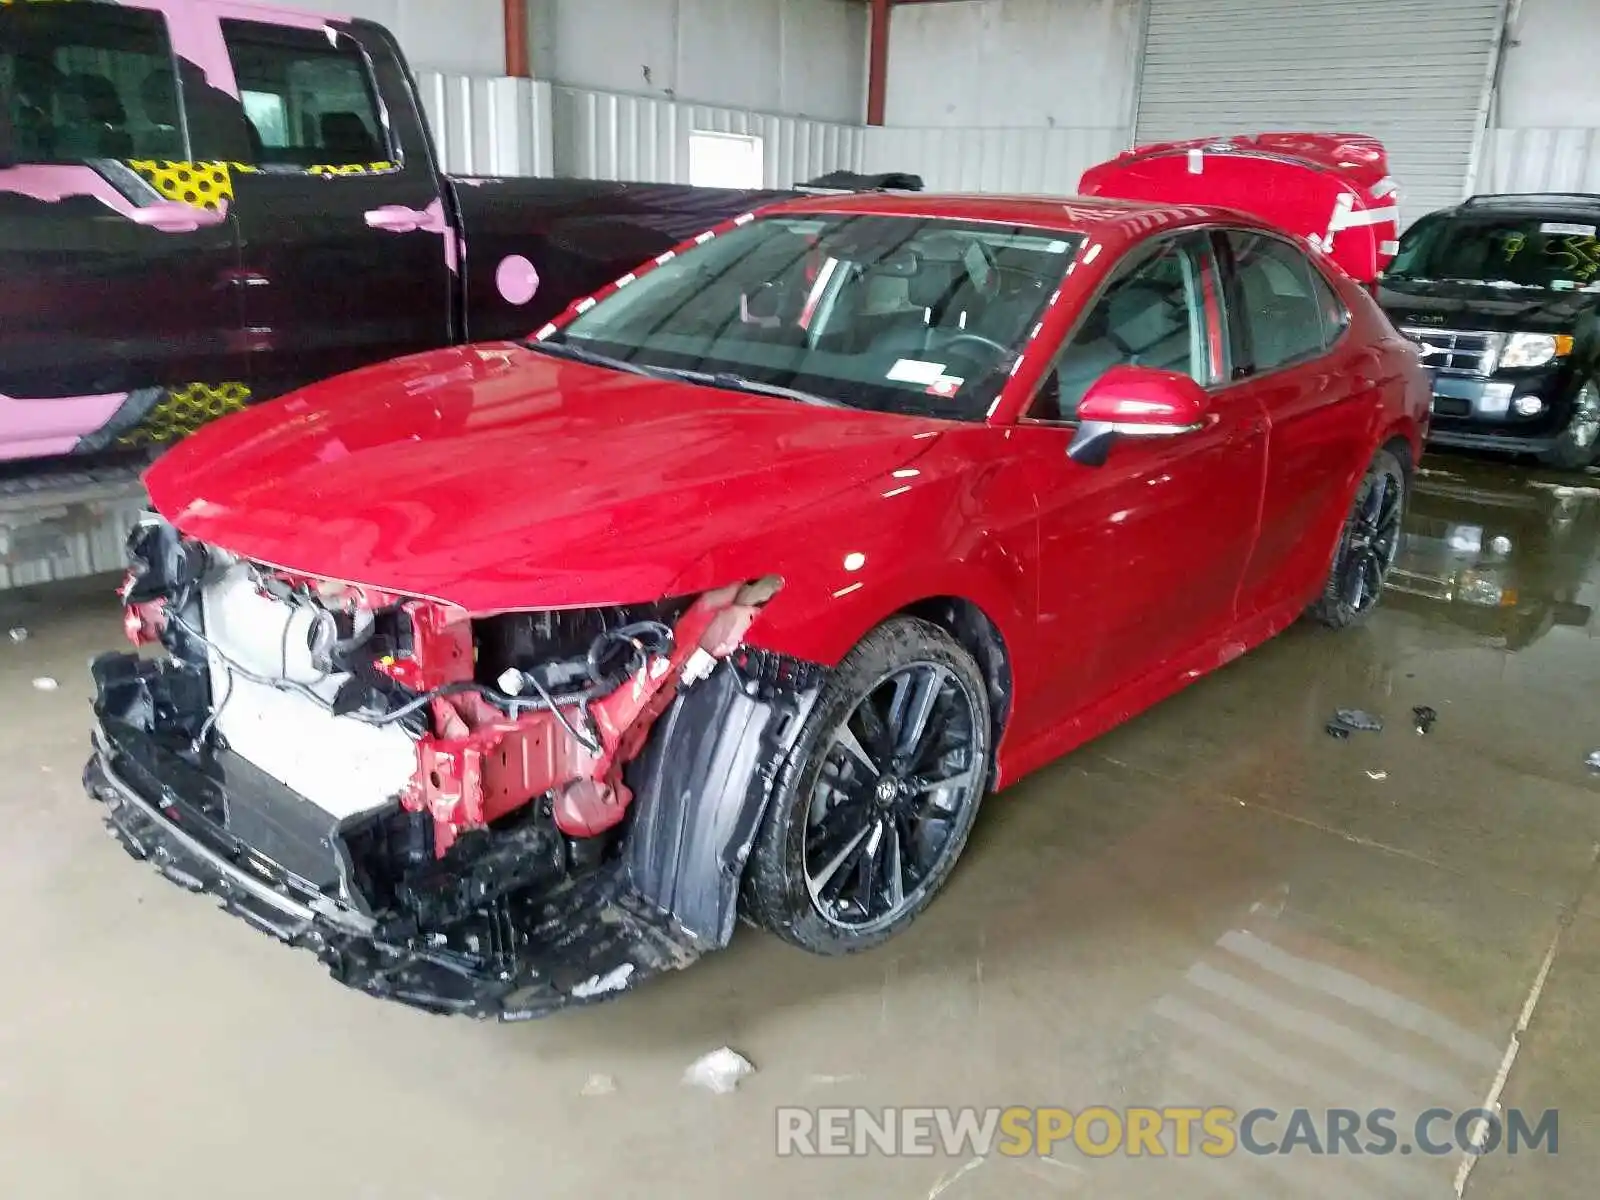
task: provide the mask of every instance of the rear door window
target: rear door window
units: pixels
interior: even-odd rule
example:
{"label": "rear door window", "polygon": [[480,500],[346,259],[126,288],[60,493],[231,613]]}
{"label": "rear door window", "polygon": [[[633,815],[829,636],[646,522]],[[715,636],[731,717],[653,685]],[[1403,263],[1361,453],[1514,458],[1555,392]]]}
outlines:
{"label": "rear door window", "polygon": [[187,159],[188,142],[175,65],[164,18],[157,12],[108,4],[0,4],[0,103],[12,143],[6,150],[14,161],[41,164],[76,164],[101,159]]}
{"label": "rear door window", "polygon": [[360,167],[377,170],[394,163],[368,63],[359,45],[347,35],[286,28],[255,22],[225,19],[220,22],[238,82],[254,164],[266,168],[305,170],[321,167]]}
{"label": "rear door window", "polygon": [[1229,231],[1227,237],[1233,263],[1233,325],[1243,334],[1243,360],[1252,364],[1257,374],[1306,360],[1323,352],[1337,338],[1337,331],[1325,327],[1325,320],[1330,321],[1328,286],[1303,253],[1284,240],[1257,232]]}

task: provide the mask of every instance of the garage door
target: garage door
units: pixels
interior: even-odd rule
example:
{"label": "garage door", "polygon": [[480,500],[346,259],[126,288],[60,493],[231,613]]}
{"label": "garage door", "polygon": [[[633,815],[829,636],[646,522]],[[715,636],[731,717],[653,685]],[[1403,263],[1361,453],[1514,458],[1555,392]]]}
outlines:
{"label": "garage door", "polygon": [[1189,0],[1151,0],[1135,140],[1147,143],[1219,134],[1309,130],[1368,133],[1388,146],[1392,171],[1402,188],[1402,218],[1407,221],[1462,199],[1503,18],[1503,0]]}

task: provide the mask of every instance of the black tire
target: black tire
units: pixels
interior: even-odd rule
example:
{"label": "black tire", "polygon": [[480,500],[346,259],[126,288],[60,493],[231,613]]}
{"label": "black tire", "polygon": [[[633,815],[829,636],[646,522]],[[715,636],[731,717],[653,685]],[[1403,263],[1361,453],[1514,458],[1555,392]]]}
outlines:
{"label": "black tire", "polygon": [[[834,955],[869,949],[895,936],[923,912],[949,876],[967,840],[989,778],[990,716],[984,676],[970,655],[942,628],[918,619],[899,616],[874,629],[843,660],[823,689],[781,774],[750,857],[743,888],[744,915],[755,924],[812,953]],[[896,715],[924,711],[923,734],[913,739],[914,718],[904,723],[902,740],[916,740],[909,755],[892,753]],[[896,795],[885,796],[886,781],[896,784]]]}
{"label": "black tire", "polygon": [[1409,474],[1404,461],[1390,449],[1382,449],[1375,455],[1359,487],[1342,530],[1329,575],[1320,598],[1308,609],[1308,616],[1333,629],[1344,629],[1364,623],[1379,603],[1384,583],[1398,551],[1409,486]]}
{"label": "black tire", "polygon": [[1570,471],[1583,470],[1595,462],[1600,446],[1600,390],[1593,381],[1584,385],[1574,403],[1573,416],[1553,447],[1539,456],[1543,464],[1559,470]]}

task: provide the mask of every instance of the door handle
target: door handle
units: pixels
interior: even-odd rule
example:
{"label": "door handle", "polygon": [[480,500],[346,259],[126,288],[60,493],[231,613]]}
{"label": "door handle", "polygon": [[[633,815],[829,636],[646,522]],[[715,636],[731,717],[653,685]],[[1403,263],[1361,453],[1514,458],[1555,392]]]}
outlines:
{"label": "door handle", "polygon": [[428,220],[430,214],[401,205],[387,205],[368,211],[364,215],[365,222],[369,227],[393,233],[408,233],[418,231]]}
{"label": "door handle", "polygon": [[134,209],[128,216],[136,224],[165,233],[185,233],[194,232],[203,227],[212,227],[222,224],[227,218],[225,206],[211,209],[174,201],[162,201]]}

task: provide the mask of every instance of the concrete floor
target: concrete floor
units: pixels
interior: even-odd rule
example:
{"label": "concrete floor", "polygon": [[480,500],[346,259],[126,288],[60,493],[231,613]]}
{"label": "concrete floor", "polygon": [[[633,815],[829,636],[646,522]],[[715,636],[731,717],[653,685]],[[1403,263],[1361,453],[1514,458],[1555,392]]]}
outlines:
{"label": "concrete floor", "polygon": [[[1484,1158],[1466,1182],[1469,1197],[1593,1196],[1600,1149],[1600,906],[1595,881],[1600,785],[1582,761],[1599,743],[1600,625],[1581,606],[1600,606],[1600,490],[1506,466],[1432,457],[1410,528],[1403,585],[1415,592],[1500,548],[1499,582],[1517,587],[1516,603],[1490,609],[1396,592],[1369,629],[1341,636],[1299,628],[990,803],[950,889],[901,941],[849,961],[819,961],[745,930],[728,952],[599,1008],[510,1028],[428,1017],[336,987],[308,955],[288,951],[132,862],[107,838],[79,783],[87,717],[86,658],[119,642],[117,611],[104,591],[70,587],[0,600],[0,626],[27,625],[25,643],[0,642],[0,746],[11,772],[0,794],[0,971],[0,1195],[14,1198],[275,1197],[512,1200],[565,1195],[976,1197],[1452,1196],[1460,1157],[1087,1158],[1068,1146],[1050,1158],[777,1159],[777,1105],[1164,1105],[1468,1109],[1482,1103],[1552,951],[1502,1102],[1560,1112],[1561,1154]],[[734,1095],[684,1089],[684,1066],[727,1043],[759,1067]],[[1335,706],[1363,706],[1388,718],[1387,730],[1336,742],[1322,728]],[[1441,713],[1428,737],[1409,728],[1417,703]],[[614,1079],[613,1094],[583,1094],[594,1074]]]}

